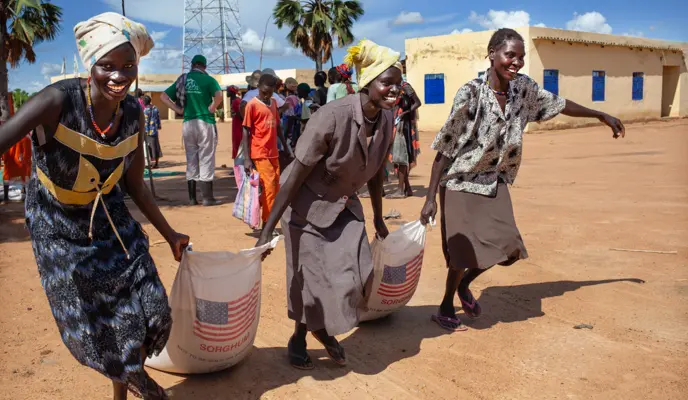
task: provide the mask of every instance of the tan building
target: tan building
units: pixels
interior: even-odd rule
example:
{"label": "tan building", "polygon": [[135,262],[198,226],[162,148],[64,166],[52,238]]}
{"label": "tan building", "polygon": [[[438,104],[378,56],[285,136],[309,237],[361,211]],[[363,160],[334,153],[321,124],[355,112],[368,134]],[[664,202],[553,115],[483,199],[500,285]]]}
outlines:
{"label": "tan building", "polygon": [[[143,74],[139,76],[139,87],[146,94],[151,96],[152,102],[160,111],[161,119],[166,117],[170,120],[176,119],[174,113],[161,101],[160,97],[165,90],[176,81],[179,75],[169,74]],[[252,72],[246,72],[242,73],[237,73],[221,75],[211,75],[217,80],[224,92],[224,98],[223,109],[225,112],[225,121],[230,119],[229,113],[230,108],[228,102],[227,94],[225,89],[231,85],[237,86],[244,91],[247,87],[246,77]],[[314,69],[285,69],[275,71],[281,80],[285,80],[290,77],[294,78],[300,83],[306,82],[313,87]],[[51,83],[75,77],[75,74],[68,74],[51,77]],[[81,77],[87,77],[87,73],[81,73]],[[133,84],[131,90],[135,90]]]}
{"label": "tan building", "polygon": [[[626,121],[658,119],[662,117],[688,117],[688,74],[685,57],[688,52],[688,43],[683,43],[536,27],[515,29],[524,37],[526,48],[525,67],[520,71],[535,80],[541,86],[582,105],[609,113]],[[448,117],[455,93],[466,82],[477,77],[488,68],[487,45],[494,31],[409,39],[406,40],[407,78],[424,103],[419,112],[419,128],[423,130],[439,130]],[[560,116],[547,122],[529,126],[529,130],[562,128],[582,125],[597,121]]]}

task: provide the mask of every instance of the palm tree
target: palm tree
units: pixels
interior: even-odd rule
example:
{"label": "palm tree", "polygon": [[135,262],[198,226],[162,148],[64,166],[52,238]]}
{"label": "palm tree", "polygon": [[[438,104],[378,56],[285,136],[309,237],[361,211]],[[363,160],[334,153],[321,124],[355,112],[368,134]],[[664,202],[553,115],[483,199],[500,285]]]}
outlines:
{"label": "palm tree", "polygon": [[279,29],[286,25],[291,29],[287,36],[290,43],[295,47],[300,49],[305,56],[315,61],[317,70],[321,72],[323,63],[331,59],[334,41],[336,37],[338,47],[343,47],[352,43],[354,38],[351,28],[354,22],[365,13],[360,1],[354,0],[349,1],[337,0],[278,0],[272,14]]}
{"label": "palm tree", "polygon": [[62,14],[61,8],[48,2],[48,0],[0,0],[0,121],[5,121],[9,118],[8,95],[8,65],[14,69],[23,61],[30,63],[35,63],[37,57],[33,46],[39,43],[55,39],[59,31]]}

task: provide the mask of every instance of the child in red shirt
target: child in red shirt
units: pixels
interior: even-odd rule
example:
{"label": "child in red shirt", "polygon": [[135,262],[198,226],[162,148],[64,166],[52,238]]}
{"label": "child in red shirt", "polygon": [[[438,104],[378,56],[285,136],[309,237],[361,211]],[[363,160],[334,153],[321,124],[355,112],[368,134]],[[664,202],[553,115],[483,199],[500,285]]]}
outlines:
{"label": "child in red shirt", "polygon": [[281,128],[279,114],[276,103],[272,98],[278,80],[273,75],[265,74],[260,77],[258,88],[259,95],[247,103],[244,114],[243,129],[244,165],[247,175],[254,169],[258,171],[263,189],[260,198],[262,220],[264,225],[267,220],[275,200],[279,187],[280,172],[279,163],[279,153],[277,145],[277,138],[281,141],[283,148],[293,157],[291,150],[287,144]]}

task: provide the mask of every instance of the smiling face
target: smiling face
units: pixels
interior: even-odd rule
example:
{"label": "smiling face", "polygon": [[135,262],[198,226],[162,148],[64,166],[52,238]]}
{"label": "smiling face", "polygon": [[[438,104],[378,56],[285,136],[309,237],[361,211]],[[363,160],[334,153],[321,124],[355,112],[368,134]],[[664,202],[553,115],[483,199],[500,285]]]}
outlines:
{"label": "smiling face", "polygon": [[120,101],[125,98],[131,85],[136,79],[138,72],[136,53],[133,47],[129,43],[125,43],[114,49],[98,60],[93,66],[91,70],[91,74],[93,82],[99,93],[106,99],[110,101]]}
{"label": "smiling face", "polygon": [[370,100],[375,106],[381,109],[388,110],[392,109],[396,104],[398,98],[401,92],[402,77],[401,70],[395,67],[390,67],[369,84],[367,87]]}
{"label": "smiling face", "polygon": [[509,81],[514,79],[519,71],[524,65],[525,50],[523,41],[515,39],[511,39],[504,42],[499,46],[494,49],[490,49],[489,56],[495,71],[501,79]]}

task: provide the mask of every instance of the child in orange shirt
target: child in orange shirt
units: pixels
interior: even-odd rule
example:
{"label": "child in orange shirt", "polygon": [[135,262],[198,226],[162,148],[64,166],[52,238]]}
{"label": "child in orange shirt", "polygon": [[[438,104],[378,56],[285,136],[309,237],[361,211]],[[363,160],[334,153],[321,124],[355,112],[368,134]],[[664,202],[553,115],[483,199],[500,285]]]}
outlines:
{"label": "child in orange shirt", "polygon": [[258,171],[262,188],[260,199],[263,226],[267,220],[275,200],[279,187],[280,172],[277,139],[281,141],[283,147],[289,154],[290,158],[293,158],[293,154],[284,137],[280,124],[279,112],[276,104],[272,97],[278,80],[270,74],[262,74],[258,85],[259,95],[247,103],[244,114],[243,131],[244,165],[247,175],[254,169]]}

